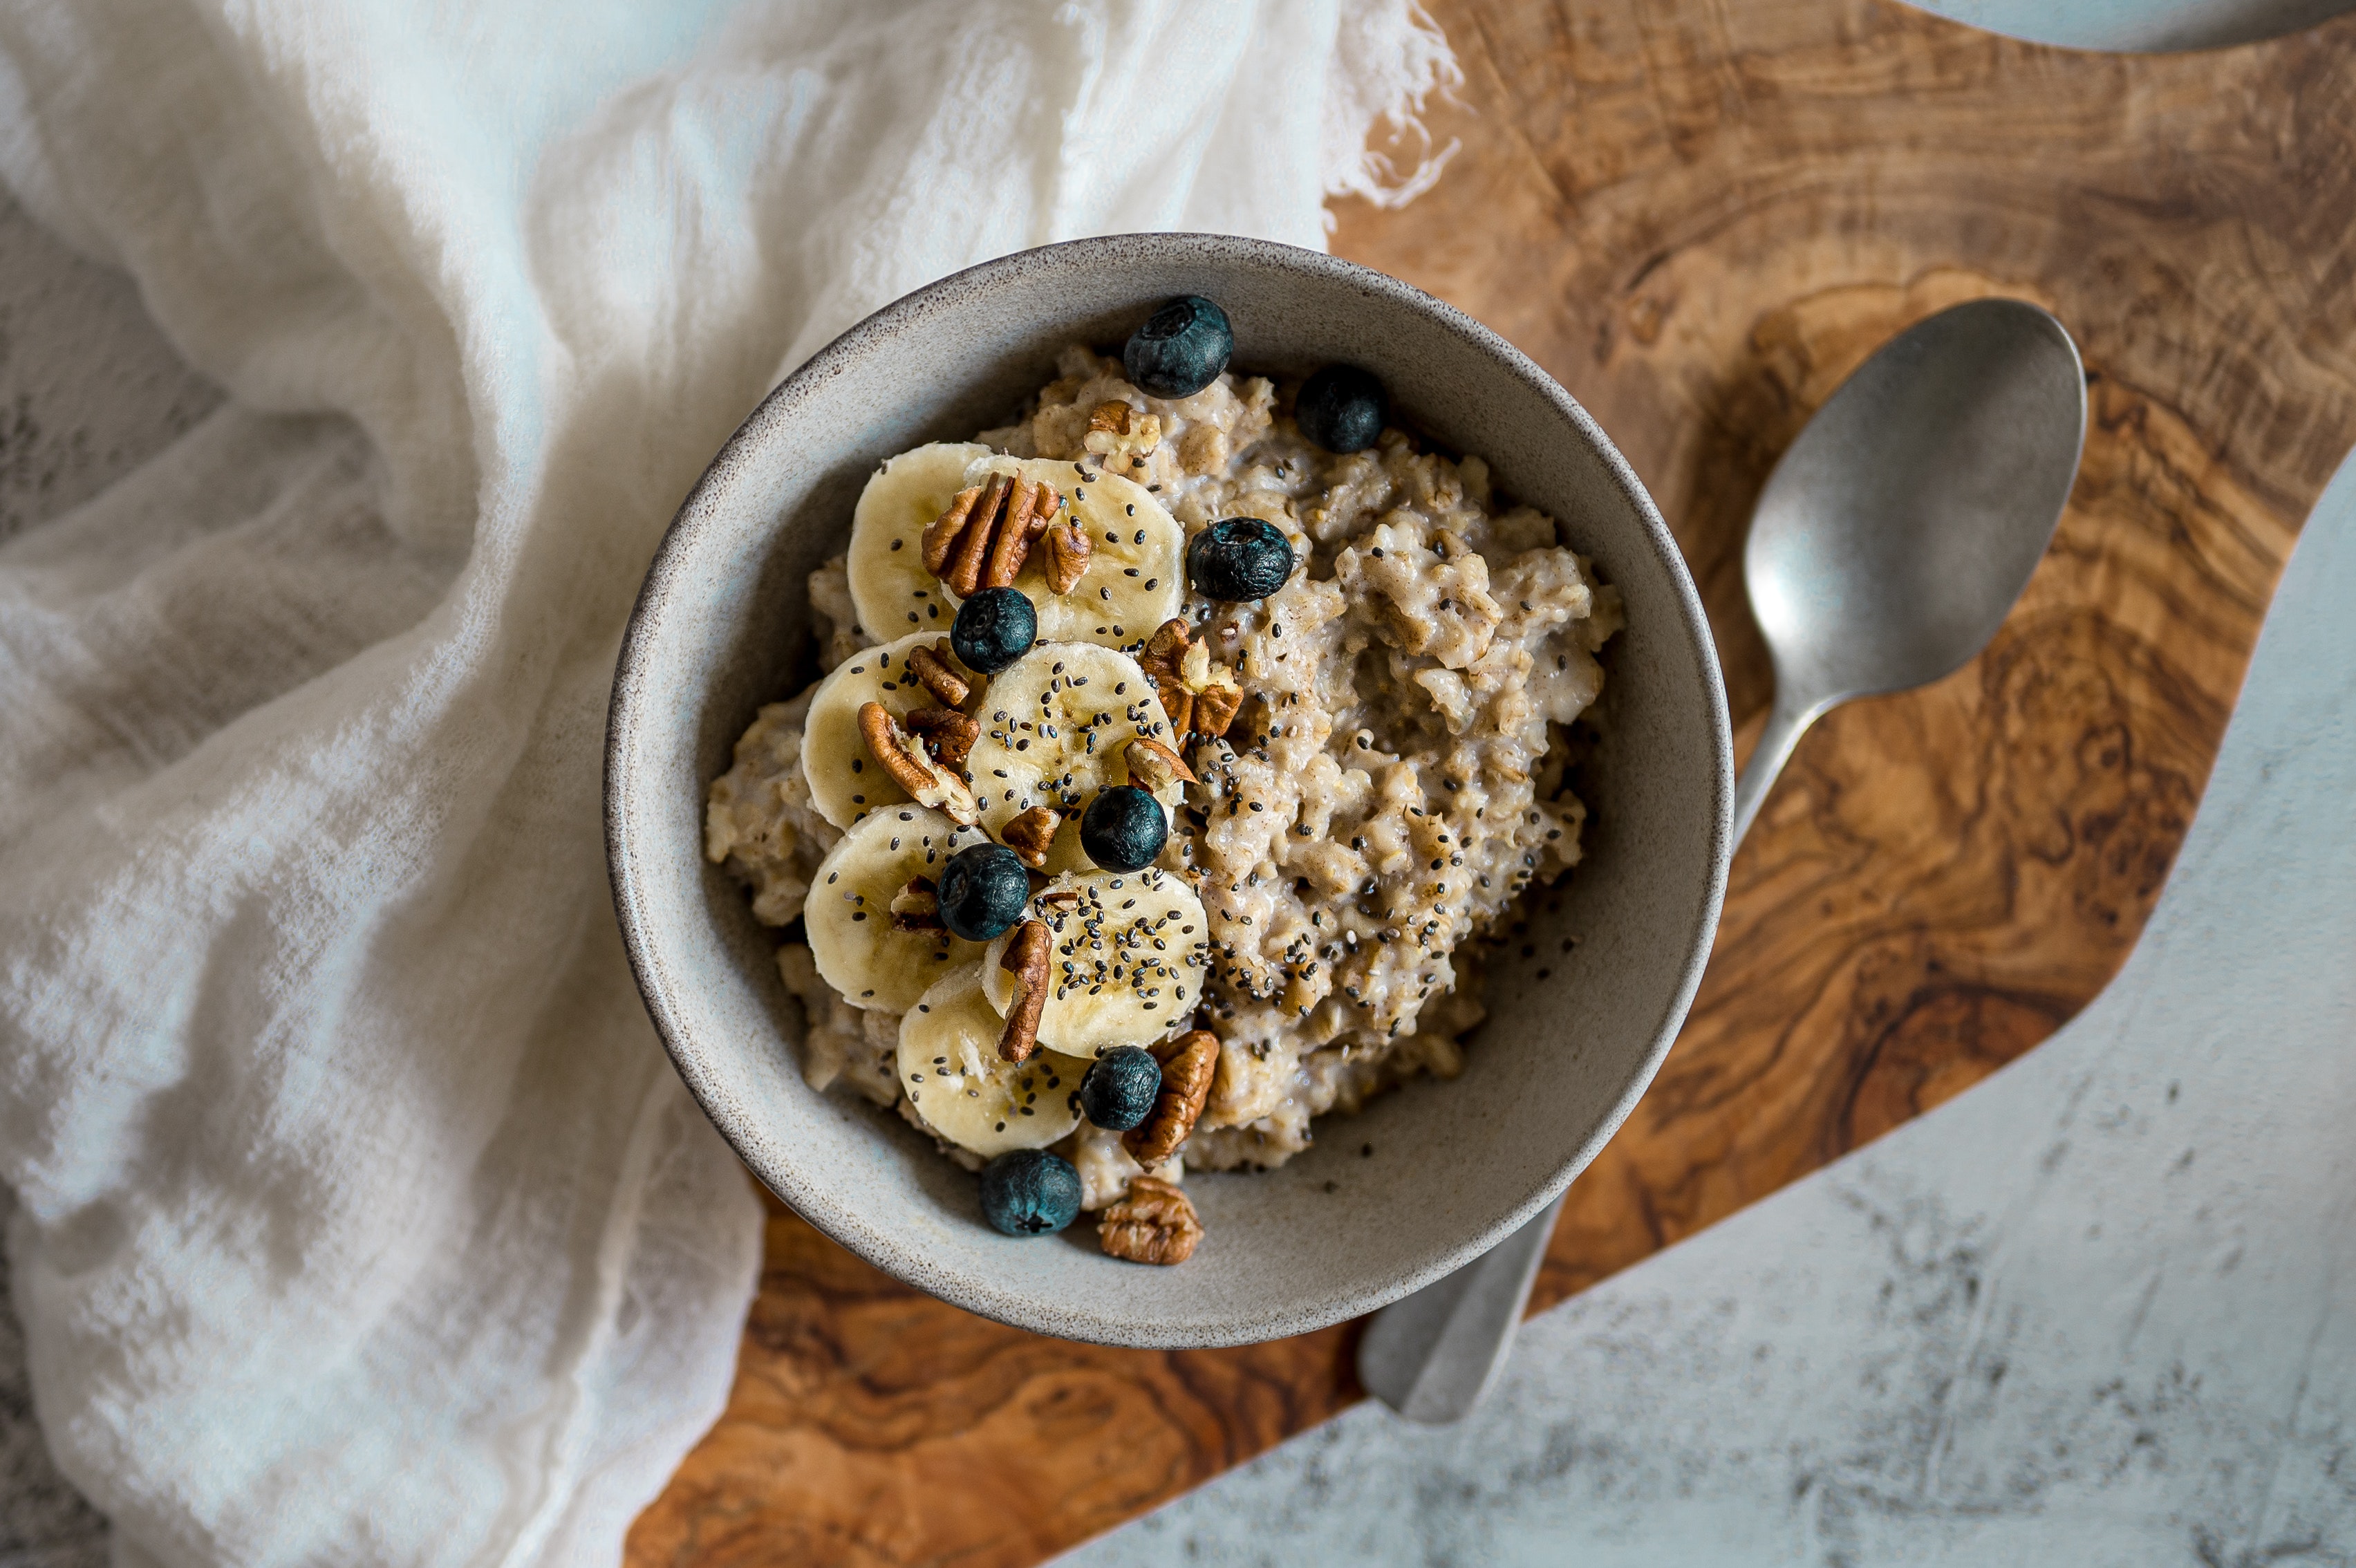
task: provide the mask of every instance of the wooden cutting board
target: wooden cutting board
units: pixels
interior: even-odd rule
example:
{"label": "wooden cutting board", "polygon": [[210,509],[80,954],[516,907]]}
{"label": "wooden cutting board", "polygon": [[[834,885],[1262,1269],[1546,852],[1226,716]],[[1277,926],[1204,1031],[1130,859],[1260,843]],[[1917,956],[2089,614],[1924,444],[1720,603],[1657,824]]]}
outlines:
{"label": "wooden cutting board", "polygon": [[[1709,972],[1682,1037],[1636,1114],[1574,1187],[1537,1292],[1542,1307],[1739,1208],[1967,1087],[2043,1038],[2100,990],[2140,931],[2195,809],[2267,601],[2300,521],[2356,431],[2356,20],[2265,45],[2203,56],[2122,59],[2020,46],[1874,0],[1433,0],[1466,78],[1431,129],[1456,151],[1439,187],[1403,210],[1343,209],[1335,251],[1418,284],[1495,327],[1558,377],[1619,441],[1675,529],[1712,615],[1743,754],[1768,705],[1772,680],[1739,581],[1742,522],[1774,457],[1842,376],[1888,335],[1947,303],[1994,293],[2037,300],[2070,326],[2088,362],[2093,423],[2072,504],[2024,600],[1982,659],[1931,690],[1844,708],[1809,735],[1738,858]],[[633,1564],[1033,1563],[1167,1499],[1361,1398],[1350,1370],[1354,1326],[1236,1351],[1151,1353],[1074,1346],[997,1326],[894,1283],[772,1204],[766,1268],[727,1412],[629,1537]]]}

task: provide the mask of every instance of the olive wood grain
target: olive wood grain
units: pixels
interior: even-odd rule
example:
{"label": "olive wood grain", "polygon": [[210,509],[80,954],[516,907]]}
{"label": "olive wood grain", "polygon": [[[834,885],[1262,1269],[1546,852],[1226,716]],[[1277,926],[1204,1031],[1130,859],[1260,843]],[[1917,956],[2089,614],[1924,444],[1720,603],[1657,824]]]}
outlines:
{"label": "olive wood grain", "polygon": [[[2294,530],[2356,431],[2356,21],[2219,55],[2106,59],[2011,43],[1876,1],[1437,0],[1467,79],[1432,129],[1460,145],[1438,188],[1402,211],[1345,207],[1334,248],[1455,301],[1528,350],[1593,411],[1648,482],[1685,549],[1711,612],[1744,752],[1770,700],[1770,674],[1740,585],[1741,524],[1771,464],[1815,404],[1877,343],[1932,309],[1980,294],[2018,295],[2051,308],[2077,335],[2090,370],[2093,423],[2074,500],[2022,604],[1982,659],[1926,691],[1844,707],[1809,734],[1738,859],[1712,964],[1689,1023],[1649,1096],[1570,1196],[1535,1298],[1546,1305],[1720,1218],[1963,1090],[2041,1040],[2100,989],[2137,936],[2189,824]],[[766,1265],[726,1413],[631,1533],[633,1564],[1033,1563],[1196,1485],[1354,1401],[1347,1327],[1242,1350],[1161,1354],[1071,1346],[999,1327],[885,1280],[772,1205]]]}

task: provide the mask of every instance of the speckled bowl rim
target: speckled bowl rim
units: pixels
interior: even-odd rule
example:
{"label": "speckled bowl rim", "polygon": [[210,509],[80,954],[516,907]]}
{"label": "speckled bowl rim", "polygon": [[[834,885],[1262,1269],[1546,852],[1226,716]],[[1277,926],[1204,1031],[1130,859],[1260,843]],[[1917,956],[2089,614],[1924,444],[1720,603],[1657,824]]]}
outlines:
{"label": "speckled bowl rim", "polygon": [[1110,265],[1217,262],[1264,266],[1377,297],[1423,315],[1482,350],[1502,373],[1549,405],[1588,442],[1635,515],[1675,593],[1684,633],[1695,648],[1712,738],[1710,869],[1676,986],[1647,1048],[1594,1132],[1504,1217],[1415,1268],[1376,1285],[1337,1291],[1321,1306],[1236,1320],[1207,1335],[1155,1323],[1071,1322],[1067,1312],[960,1275],[862,1219],[836,1189],[797,1169],[751,1170],[779,1198],[829,1238],[894,1278],[992,1320],[1048,1335],[1145,1348],[1220,1348],[1309,1333],[1381,1308],[1474,1260],[1542,1212],[1610,1141],[1650,1085],[1688,1012],[1711,950],[1731,860],[1733,769],[1730,715],[1708,617],[1675,539],[1633,467],[1589,413],[1526,354],[1464,312],[1383,273],[1324,253],[1241,236],[1168,232],[1101,236],[1033,248],[969,267],[902,296],[846,330],[777,385],[733,435],[684,499],[656,553],[625,630],[609,709],[604,777],[605,836],[615,910],[636,983],[659,1035],[691,1094],[741,1157],[749,1136],[730,1100],[714,1092],[700,1047],[687,1037],[658,979],[657,933],[640,910],[623,767],[648,710],[649,645],[668,601],[684,585],[685,561],[707,521],[704,500],[729,484],[744,453],[767,440],[775,425],[824,398],[836,379],[870,347],[1034,269],[1096,261]]}

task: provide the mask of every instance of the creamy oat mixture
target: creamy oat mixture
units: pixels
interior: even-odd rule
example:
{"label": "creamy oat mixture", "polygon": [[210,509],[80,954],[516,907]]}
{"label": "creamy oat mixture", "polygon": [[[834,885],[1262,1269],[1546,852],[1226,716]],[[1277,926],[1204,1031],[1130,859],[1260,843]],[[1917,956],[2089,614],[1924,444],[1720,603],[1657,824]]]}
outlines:
{"label": "creamy oat mixture", "polygon": [[[1174,1181],[1185,1168],[1273,1167],[1311,1144],[1312,1117],[1344,1110],[1420,1069],[1449,1078],[1461,1067],[1460,1037],[1482,1018],[1475,940],[1494,931],[1516,895],[1577,864],[1584,808],[1565,785],[1569,727],[1599,695],[1598,651],[1621,623],[1620,599],[1559,537],[1553,519],[1496,499],[1479,457],[1448,458],[1392,428],[1367,452],[1334,456],[1301,437],[1278,384],[1231,372],[1183,400],[1152,399],[1125,381],[1119,361],[1073,348],[1023,422],[977,437],[998,453],[1135,479],[1192,535],[1215,520],[1253,516],[1279,526],[1305,564],[1280,591],[1255,604],[1184,603],[1195,640],[1245,694],[1227,733],[1184,747],[1200,782],[1185,785],[1162,867],[1192,882],[1208,922],[1208,967],[1194,1022],[1218,1036],[1209,1098],[1180,1151],[1150,1174]],[[709,797],[707,849],[750,889],[757,918],[786,927],[803,915],[821,861],[844,835],[815,805],[800,758],[813,693],[763,709]],[[781,974],[809,1012],[802,1068],[814,1087],[841,1083],[925,1126],[895,1067],[902,1016],[837,994],[800,941],[779,949]],[[912,628],[860,627],[841,556],[811,575],[823,667],[877,657],[876,644]],[[1053,1147],[1077,1165],[1090,1210],[1119,1199],[1142,1172],[1119,1138],[1082,1122]],[[1084,634],[1138,654],[1153,627],[1083,628]],[[1098,412],[1118,403],[1135,416],[1108,422]],[[943,1143],[969,1165],[981,1156]]]}

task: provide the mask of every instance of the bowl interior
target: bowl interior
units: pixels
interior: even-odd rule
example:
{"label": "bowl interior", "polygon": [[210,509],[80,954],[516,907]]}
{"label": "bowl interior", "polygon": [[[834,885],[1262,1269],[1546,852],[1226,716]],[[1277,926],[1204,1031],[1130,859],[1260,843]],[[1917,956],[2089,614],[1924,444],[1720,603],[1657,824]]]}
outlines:
{"label": "bowl interior", "polygon": [[[1731,764],[1724,697],[1697,598],[1666,532],[1633,475],[1585,413],[1526,359],[1465,317],[1389,278],[1316,253],[1240,239],[1165,235],[1088,240],[1023,253],[948,279],[869,318],[787,381],[746,422],[690,497],[659,551],[626,640],[610,718],[606,781],[609,852],[619,918],[650,1011],[686,1082],[755,1174],[819,1229],[893,1274],[988,1316],[1060,1336],[1147,1346],[1228,1345],[1309,1330],[1381,1305],[1476,1255],[1544,1205],[1594,1155],[1648,1082],[1689,1004],[1718,917],[1728,851]],[[776,977],[774,934],[754,922],[744,893],[701,853],[704,792],[760,704],[787,697],[812,674],[806,574],[843,545],[858,490],[878,460],[926,440],[961,438],[1010,417],[1068,342],[1116,345],[1157,302],[1184,292],[1217,298],[1234,321],[1238,368],[1298,373],[1340,359],[1376,371],[1411,422],[1447,446],[1487,458],[1502,492],[1551,512],[1626,598],[1628,628],[1606,650],[1600,746],[1579,778],[1590,814],[1587,861],[1557,889],[1528,899],[1526,929],[1493,968],[1486,1022],[1451,1083],[1413,1082],[1355,1115],[1320,1120],[1323,1144],[1273,1173],[1189,1176],[1208,1235],[1186,1266],[1154,1270],[1104,1259],[1087,1223],[1055,1240],[1016,1243],[980,1221],[976,1183],[895,1116],[806,1087],[798,1068],[800,1010]]]}

